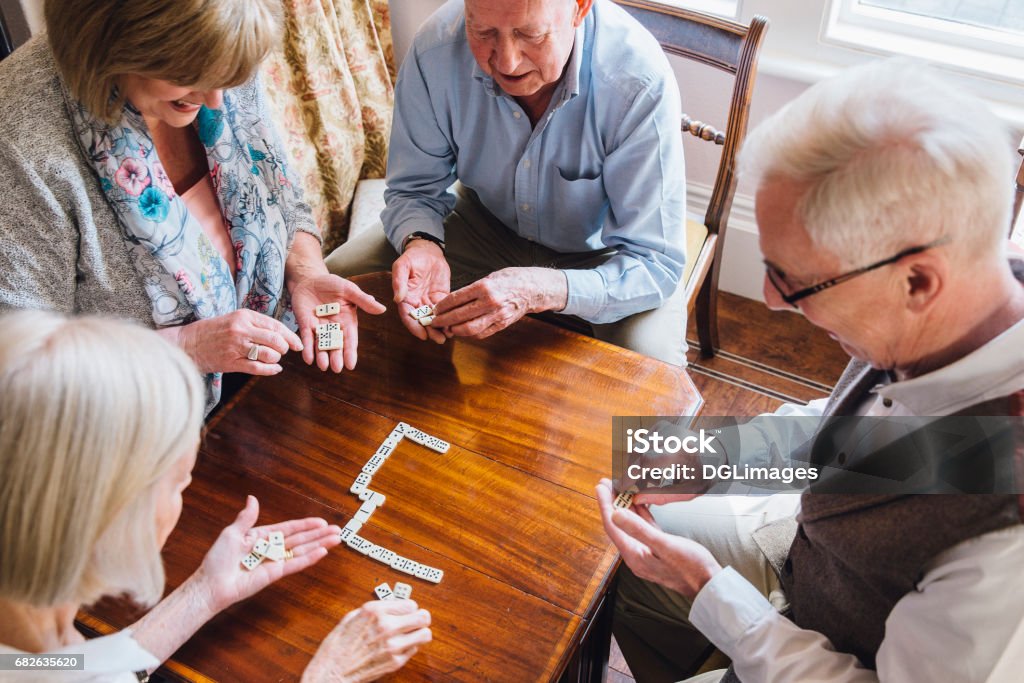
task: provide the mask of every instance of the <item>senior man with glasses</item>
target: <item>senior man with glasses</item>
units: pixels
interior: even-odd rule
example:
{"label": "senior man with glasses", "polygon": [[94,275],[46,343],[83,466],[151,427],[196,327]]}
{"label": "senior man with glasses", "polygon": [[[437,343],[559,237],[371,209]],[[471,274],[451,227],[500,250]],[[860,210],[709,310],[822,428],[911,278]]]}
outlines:
{"label": "senior man with glasses", "polygon": [[[828,450],[826,418],[848,416],[911,418],[1024,415],[1024,266],[1008,259],[1006,233],[1011,203],[1012,137],[985,107],[918,65],[892,60],[863,67],[813,87],[759,127],[749,138],[741,160],[756,189],[756,213],[766,268],[764,294],[771,309],[796,308],[841,344],[853,359],[830,397],[806,406],[785,405],[775,414],[814,417],[808,430],[774,442],[776,458],[793,460],[800,442]],[[701,682],[995,681],[990,675],[1024,615],[1022,502],[1020,495],[956,495],[823,493],[812,485],[810,493],[753,497],[638,494],[634,510],[615,510],[610,481],[597,486],[605,527],[629,569],[619,579],[615,633],[637,682],[677,680],[691,674],[711,642],[732,660],[731,670],[702,674]],[[739,459],[761,457],[747,442]],[[842,464],[847,454],[828,452]],[[1008,444],[1024,453],[1019,439]]]}

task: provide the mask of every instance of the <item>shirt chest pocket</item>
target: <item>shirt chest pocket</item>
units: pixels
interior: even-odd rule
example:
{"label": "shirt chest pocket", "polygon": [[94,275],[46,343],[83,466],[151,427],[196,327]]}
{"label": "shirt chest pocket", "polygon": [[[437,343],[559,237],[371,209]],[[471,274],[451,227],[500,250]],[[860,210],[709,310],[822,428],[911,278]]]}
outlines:
{"label": "shirt chest pocket", "polygon": [[[570,233],[585,242],[601,230],[607,211],[608,201],[604,186],[601,167],[583,169],[556,167],[549,188],[549,195],[545,203],[546,214],[550,221],[547,227],[552,230],[563,233]],[[585,248],[581,242],[580,249]]]}

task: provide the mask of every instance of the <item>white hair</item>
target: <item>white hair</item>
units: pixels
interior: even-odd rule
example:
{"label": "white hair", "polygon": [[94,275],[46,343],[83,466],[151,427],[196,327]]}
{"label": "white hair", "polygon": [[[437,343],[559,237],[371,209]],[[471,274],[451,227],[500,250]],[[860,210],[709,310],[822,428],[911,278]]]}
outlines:
{"label": "white hair", "polygon": [[195,445],[202,424],[204,397],[199,373],[187,355],[152,331],[124,321],[91,317],[69,319],[53,313],[22,311],[0,317],[0,596],[40,607],[69,603],[88,604],[105,595],[127,593],[143,604],[154,604],[163,593],[164,577],[158,538],[154,486]]}
{"label": "white hair", "polygon": [[956,245],[952,252],[962,258],[1003,254],[1010,218],[1014,159],[1007,128],[980,100],[945,82],[930,68],[905,58],[879,60],[817,84],[758,126],[748,137],[741,154],[741,172],[759,184],[774,180],[792,180],[807,188],[796,210],[813,243],[837,256],[847,269],[946,237]]}

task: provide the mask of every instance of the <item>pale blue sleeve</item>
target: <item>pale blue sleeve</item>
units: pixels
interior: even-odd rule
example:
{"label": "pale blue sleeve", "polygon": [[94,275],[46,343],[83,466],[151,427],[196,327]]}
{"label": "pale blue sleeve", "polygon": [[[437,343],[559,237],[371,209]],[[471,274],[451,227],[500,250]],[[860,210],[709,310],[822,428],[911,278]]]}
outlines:
{"label": "pale blue sleeve", "polygon": [[[385,233],[392,245],[399,251],[406,237],[415,232],[425,232],[444,240],[443,220],[454,209],[455,197],[447,191],[456,179],[455,168],[456,157],[451,139],[444,131],[451,130],[450,122],[439,121],[424,72],[428,60],[422,60],[415,44],[402,65],[395,89],[395,105],[387,170],[386,208],[381,215]],[[442,117],[446,115],[445,92],[436,93]]]}
{"label": "pale blue sleeve", "polygon": [[617,254],[596,268],[584,270],[565,270],[569,291],[567,307],[561,312],[575,315],[594,323],[610,323],[639,312],[659,307],[680,286],[685,262],[685,208],[686,200],[683,152],[680,131],[680,100],[675,78],[670,75],[640,89],[616,130],[613,150],[604,159],[602,177],[609,204],[610,214],[602,231],[604,246],[617,250]]}

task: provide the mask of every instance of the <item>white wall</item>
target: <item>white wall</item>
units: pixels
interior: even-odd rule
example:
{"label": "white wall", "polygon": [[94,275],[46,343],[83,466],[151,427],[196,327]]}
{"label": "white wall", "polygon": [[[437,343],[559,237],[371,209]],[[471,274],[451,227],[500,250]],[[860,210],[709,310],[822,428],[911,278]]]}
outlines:
{"label": "white wall", "polygon": [[43,29],[43,0],[19,0],[23,10],[29,27],[32,33],[34,34]]}
{"label": "white wall", "polygon": [[33,34],[42,28],[42,10],[43,0],[0,0],[0,10],[3,14],[15,46],[19,45],[24,42]]}

